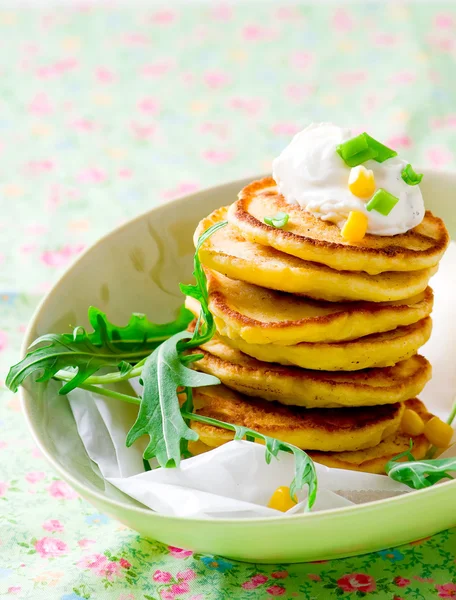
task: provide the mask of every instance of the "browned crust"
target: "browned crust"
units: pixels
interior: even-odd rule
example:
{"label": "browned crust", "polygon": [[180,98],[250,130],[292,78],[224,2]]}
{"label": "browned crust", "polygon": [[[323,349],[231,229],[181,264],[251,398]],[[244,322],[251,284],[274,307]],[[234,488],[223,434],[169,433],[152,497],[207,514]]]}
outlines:
{"label": "browned crust", "polygon": [[[200,347],[191,351],[192,354],[203,354],[204,358],[194,364],[194,368],[204,367],[204,361],[212,363],[216,368],[223,369],[228,366],[231,371],[239,377],[247,373],[257,373],[260,368],[265,377],[272,376],[291,377],[304,383],[311,381],[322,382],[328,385],[349,389],[355,387],[371,390],[372,386],[367,383],[372,376],[383,376],[385,382],[393,382],[388,385],[384,385],[380,389],[385,392],[395,391],[399,392],[410,387],[410,379],[421,373],[427,373],[430,380],[431,374],[431,365],[425,357],[418,355],[406,360],[413,360],[417,362],[415,369],[408,377],[408,383],[401,379],[399,383],[393,372],[397,365],[388,367],[363,369],[364,370],[347,372],[339,371],[318,371],[292,366],[284,366],[274,363],[266,363],[241,353],[246,360],[241,364],[230,363],[212,354]],[[348,374],[351,381],[346,381]],[[248,387],[244,381],[243,386]],[[380,386],[375,386],[377,390]]]}
{"label": "browned crust", "polygon": [[[278,239],[290,240],[301,244],[304,238],[306,244],[311,245],[317,249],[323,249],[338,252],[344,252],[348,249],[352,252],[377,257],[385,257],[406,259],[419,256],[425,258],[437,254],[443,253],[449,243],[449,235],[443,222],[440,218],[434,216],[431,211],[426,211],[425,217],[435,225],[438,231],[437,239],[417,232],[415,228],[405,233],[394,236],[382,236],[383,240],[390,239],[392,244],[381,248],[373,248],[363,245],[356,245],[345,243],[332,242],[299,235],[283,229],[276,229],[275,234]],[[269,232],[271,227],[260,221],[248,212],[249,203],[260,190],[278,185],[272,177],[267,177],[251,183],[241,190],[238,201],[233,206],[234,215],[238,221],[265,232]],[[396,245],[399,240],[408,241],[415,239],[424,239],[430,243],[430,247],[422,250],[412,250]],[[290,206],[280,194],[271,192],[271,195],[277,195],[279,206],[285,210],[289,210]],[[306,219],[318,221],[313,215],[293,205],[294,209],[301,210]],[[367,241],[377,236],[367,234],[364,239]],[[328,223],[329,226],[338,228],[335,224]]]}
{"label": "browned crust", "polygon": [[[240,426],[272,432],[281,431],[285,428],[289,431],[310,430],[318,430],[326,432],[357,431],[376,425],[394,420],[402,410],[401,403],[390,404],[371,407],[347,407],[339,408],[309,409],[282,405],[252,398],[236,392],[232,392],[224,388],[220,395],[220,385],[206,390],[199,388],[194,392],[195,403],[202,400],[203,404],[202,408],[196,410],[197,414],[225,421],[229,415],[229,422]],[[214,430],[213,426],[202,424],[198,424],[199,429]]]}
{"label": "browned crust", "polygon": [[[402,313],[410,310],[410,305],[407,304],[407,299],[403,299],[403,304],[397,304],[385,306],[380,303],[355,301],[346,304],[340,311],[325,315],[316,316],[299,319],[292,321],[268,322],[261,321],[245,315],[234,309],[229,306],[226,296],[220,289],[211,290],[211,281],[212,277],[211,270],[205,267],[204,269],[206,273],[208,281],[208,289],[210,297],[210,301],[219,311],[233,320],[243,325],[263,329],[277,329],[277,330],[305,325],[311,322],[329,326],[340,317],[341,312],[349,316],[356,315],[363,315],[367,316],[378,315],[384,312],[394,310],[395,313]],[[420,302],[426,303],[430,305],[428,314],[431,313],[434,300],[433,290],[428,286],[424,292],[424,296]],[[324,304],[328,305],[335,304],[328,301],[306,298],[306,302],[317,304]],[[277,294],[281,294],[286,295],[287,293],[274,290],[270,290]]]}

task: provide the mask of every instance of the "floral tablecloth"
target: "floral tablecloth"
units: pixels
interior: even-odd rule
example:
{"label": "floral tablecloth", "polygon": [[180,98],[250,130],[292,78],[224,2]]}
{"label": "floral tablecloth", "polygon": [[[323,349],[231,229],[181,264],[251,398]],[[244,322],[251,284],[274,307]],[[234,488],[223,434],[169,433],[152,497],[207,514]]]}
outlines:
{"label": "floral tablecloth", "polygon": [[[269,170],[271,160],[297,130],[312,120],[329,120],[367,130],[405,154],[415,164],[437,168],[454,166],[456,139],[456,6],[449,3],[323,3],[301,4],[245,2],[234,4],[199,3],[75,4],[58,8],[18,7],[12,1],[0,7],[0,370],[3,380],[8,366],[17,359],[23,331],[38,301],[74,257],[105,232],[153,205],[217,182]],[[456,597],[456,529],[407,546],[360,557],[315,564],[260,566],[200,555],[146,540],[94,510],[49,469],[26,430],[17,399],[2,386],[0,421],[0,596],[39,600],[124,600],[321,599],[366,597],[393,600]]]}

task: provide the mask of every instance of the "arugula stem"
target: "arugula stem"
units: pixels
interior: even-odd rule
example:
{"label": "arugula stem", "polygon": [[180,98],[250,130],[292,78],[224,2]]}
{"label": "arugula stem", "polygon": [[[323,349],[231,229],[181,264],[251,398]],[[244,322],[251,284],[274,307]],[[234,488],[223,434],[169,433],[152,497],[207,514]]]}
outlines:
{"label": "arugula stem", "polygon": [[83,383],[78,386],[79,388],[87,390],[87,391],[118,400],[131,404],[140,405],[140,398],[117,392],[112,390],[89,384]]}
{"label": "arugula stem", "polygon": [[454,420],[456,417],[456,398],[455,396],[452,409],[448,418],[446,422],[447,422],[447,424],[451,426],[452,425]]}
{"label": "arugula stem", "polygon": [[[104,384],[121,382],[141,375],[143,365],[138,366],[139,362],[134,368],[125,375],[123,375],[119,372],[109,373],[105,375],[95,376],[88,377],[85,381],[89,384]],[[60,370],[53,377],[62,381],[71,381],[74,376],[74,372],[69,372],[65,370]]]}

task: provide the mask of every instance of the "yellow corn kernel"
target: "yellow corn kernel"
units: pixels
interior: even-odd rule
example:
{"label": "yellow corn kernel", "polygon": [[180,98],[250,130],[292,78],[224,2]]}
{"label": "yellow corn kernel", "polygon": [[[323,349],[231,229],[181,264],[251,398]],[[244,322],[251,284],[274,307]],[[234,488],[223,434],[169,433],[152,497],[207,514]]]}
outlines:
{"label": "yellow corn kernel", "polygon": [[348,186],[351,192],[356,196],[362,198],[368,198],[374,193],[376,185],[373,171],[366,169],[363,165],[359,165],[351,169],[348,181]]}
{"label": "yellow corn kernel", "polygon": [[422,434],[424,430],[425,426],[424,422],[417,412],[413,410],[409,409],[405,409],[402,418],[401,424],[401,428],[402,432],[408,435],[413,436],[417,436]]}
{"label": "yellow corn kernel", "polygon": [[424,434],[431,444],[439,448],[447,448],[450,444],[454,431],[452,427],[437,417],[432,417],[425,425],[424,430]]}
{"label": "yellow corn kernel", "polygon": [[367,216],[363,213],[359,211],[351,211],[341,231],[341,234],[344,239],[350,242],[357,242],[361,241],[364,237],[366,233],[368,224],[368,220]]}
{"label": "yellow corn kernel", "polygon": [[268,507],[279,511],[286,512],[297,504],[296,496],[293,500],[290,495],[290,488],[286,486],[281,486],[276,489],[271,498],[268,504]]}

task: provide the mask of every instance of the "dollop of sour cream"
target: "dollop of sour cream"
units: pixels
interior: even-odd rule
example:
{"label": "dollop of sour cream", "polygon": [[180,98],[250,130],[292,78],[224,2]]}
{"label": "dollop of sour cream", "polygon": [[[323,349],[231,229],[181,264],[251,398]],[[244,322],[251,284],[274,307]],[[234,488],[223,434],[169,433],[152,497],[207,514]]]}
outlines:
{"label": "dollop of sour cream", "polygon": [[381,163],[372,160],[367,161],[362,165],[374,173],[376,189],[382,188],[400,200],[386,217],[375,210],[367,211],[366,206],[371,198],[359,198],[350,191],[348,183],[351,168],[347,166],[335,149],[338,145],[354,137],[349,129],[339,127],[330,123],[312,124],[296,135],[291,142],[273,162],[273,176],[279,191],[288,203],[298,205],[320,219],[333,222],[342,227],[351,211],[361,211],[368,217],[367,233],[382,236],[404,233],[422,222],[425,212],[423,198],[419,185],[410,186],[402,179],[401,172],[408,162],[396,156]]}

